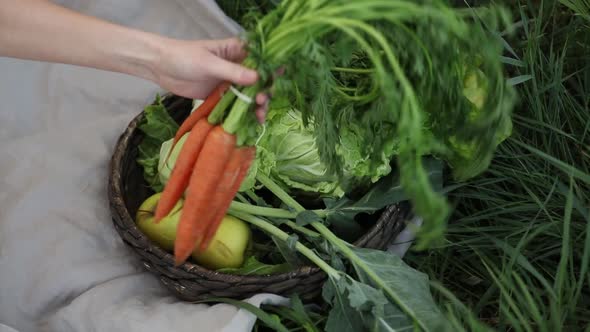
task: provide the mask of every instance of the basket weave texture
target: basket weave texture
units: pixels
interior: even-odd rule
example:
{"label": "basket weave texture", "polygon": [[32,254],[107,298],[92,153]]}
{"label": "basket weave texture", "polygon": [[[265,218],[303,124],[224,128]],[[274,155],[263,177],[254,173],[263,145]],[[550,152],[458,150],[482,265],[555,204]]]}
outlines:
{"label": "basket weave texture", "polygon": [[[270,293],[286,296],[296,293],[305,301],[310,300],[319,295],[326,276],[320,269],[314,266],[304,266],[287,273],[268,275],[254,275],[246,276],[221,273],[205,268],[189,260],[178,267],[174,266],[174,258],[172,254],[162,249],[148,238],[139,230],[134,221],[135,213],[142,202],[153,193],[148,187],[143,178],[143,170],[136,160],[138,154],[137,147],[144,135],[137,127],[143,117],[143,111],[132,120],[117,141],[110,165],[108,188],[108,195],[114,226],[124,242],[137,254],[145,268],[156,276],[167,289],[180,299],[188,301],[197,301],[212,297],[228,297],[236,299],[244,299],[260,293]],[[354,246],[384,250],[403,229],[410,215],[410,208],[406,203],[390,205],[379,215],[374,225],[354,243]],[[166,95],[163,102],[173,118],[180,123],[189,113],[192,107],[192,100],[172,95]]]}

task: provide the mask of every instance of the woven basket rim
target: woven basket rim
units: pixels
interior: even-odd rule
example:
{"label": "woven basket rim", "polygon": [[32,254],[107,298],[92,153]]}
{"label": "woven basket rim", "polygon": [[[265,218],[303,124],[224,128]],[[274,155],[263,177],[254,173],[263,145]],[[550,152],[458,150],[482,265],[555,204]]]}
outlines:
{"label": "woven basket rim", "polygon": [[[318,266],[301,266],[287,272],[258,275],[245,275],[220,272],[206,268],[189,259],[175,267],[173,254],[163,249],[154,242],[138,228],[125,203],[126,199],[123,188],[125,179],[122,179],[123,161],[130,148],[131,138],[135,135],[143,135],[137,128],[145,114],[143,110],[132,119],[116,141],[115,148],[109,164],[109,173],[108,188],[111,213],[116,215],[126,227],[136,230],[140,240],[146,245],[141,250],[151,251],[174,270],[180,270],[189,274],[196,274],[206,278],[217,279],[221,278],[225,281],[234,283],[239,282],[258,282],[262,281],[270,283],[283,281],[298,276],[303,276],[323,272]],[[398,203],[386,206],[386,211],[381,213],[371,228],[351,244],[357,246],[381,231],[387,221],[387,211],[401,207]],[[162,101],[182,97],[168,93],[161,96]]]}

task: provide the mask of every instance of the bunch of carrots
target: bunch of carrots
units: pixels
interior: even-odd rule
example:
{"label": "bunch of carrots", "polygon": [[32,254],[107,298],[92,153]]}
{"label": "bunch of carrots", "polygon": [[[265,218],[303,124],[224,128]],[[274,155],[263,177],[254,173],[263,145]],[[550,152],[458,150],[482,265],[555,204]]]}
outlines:
{"label": "bunch of carrots", "polygon": [[226,91],[231,87],[229,83],[223,82],[212,91],[200,106],[186,118],[175,135],[171,151],[180,139],[188,132],[188,136],[179,154],[167,184],[164,188],[155,213],[155,221],[158,222],[168,215],[181,197],[185,194],[185,201],[178,226],[174,249],[175,265],[181,265],[195,249],[203,251],[207,249],[233,199],[238,191],[256,155],[255,147],[245,144],[240,146],[235,129],[229,124],[222,123],[222,116],[211,114],[225,95],[230,103],[235,95]]}

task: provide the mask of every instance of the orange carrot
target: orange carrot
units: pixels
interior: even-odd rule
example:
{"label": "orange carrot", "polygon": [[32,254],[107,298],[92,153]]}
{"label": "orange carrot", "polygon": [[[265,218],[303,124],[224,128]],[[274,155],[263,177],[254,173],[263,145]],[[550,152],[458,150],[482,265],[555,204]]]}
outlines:
{"label": "orange carrot", "polygon": [[230,84],[229,82],[223,82],[215,88],[207,97],[202,104],[197,107],[183,122],[177,131],[174,138],[173,145],[177,143],[184,134],[191,130],[191,129],[197,122],[203,118],[207,117],[215,107],[222,97],[225,91],[229,88]]}
{"label": "orange carrot", "polygon": [[180,152],[176,162],[173,168],[168,181],[164,188],[155,212],[155,221],[158,222],[168,214],[186,190],[193,168],[204,145],[208,134],[214,127],[205,119],[201,119],[190,132]]}
{"label": "orange carrot", "polygon": [[171,147],[168,153],[166,159],[166,163],[169,157],[175,146],[182,137],[182,136],[188,132],[203,118],[207,118],[212,111],[220,100],[225,92],[229,87],[231,83],[224,81],[216,87],[198,107],[184,120],[175,134]]}
{"label": "orange carrot", "polygon": [[214,194],[235,148],[236,140],[235,136],[227,132],[220,126],[215,126],[209,133],[193,169],[188,186],[185,200],[179,223],[177,229],[174,251],[176,265],[179,265],[189,257],[207,228],[207,219],[203,219],[211,207],[209,204]]}
{"label": "orange carrot", "polygon": [[207,221],[208,227],[205,236],[200,245],[199,250],[203,251],[207,249],[229,207],[249,169],[256,155],[256,151],[254,147],[243,147],[235,149],[229,162],[226,167],[222,178],[218,188],[212,200],[210,212],[211,218]]}

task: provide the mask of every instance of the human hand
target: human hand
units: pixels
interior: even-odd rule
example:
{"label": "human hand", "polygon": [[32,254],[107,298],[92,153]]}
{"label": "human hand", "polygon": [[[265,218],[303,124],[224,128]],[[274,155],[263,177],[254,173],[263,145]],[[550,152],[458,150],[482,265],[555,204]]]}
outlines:
{"label": "human hand", "polygon": [[[173,39],[127,27],[79,13],[49,1],[23,0],[0,7],[0,56],[76,65],[123,73],[150,80],[171,92],[188,98],[203,99],[223,80],[238,85],[253,85],[259,78],[256,72],[238,64],[247,56],[242,43],[238,38],[191,41]],[[266,94],[261,93],[256,99],[258,120],[263,122],[269,98]],[[52,42],[46,43],[49,38]]]}
{"label": "human hand", "polygon": [[[247,55],[242,42],[236,38],[218,40],[206,40],[190,41],[171,39],[165,39],[160,48],[160,53],[152,71],[155,82],[168,91],[187,98],[204,99],[221,81],[227,81],[239,85],[254,85],[260,77],[256,71],[245,67],[240,64]],[[263,123],[268,108],[269,96],[264,93],[259,93],[256,98],[256,115],[259,122]]]}

